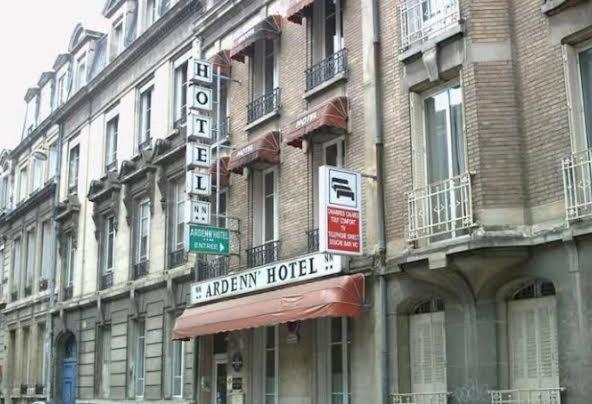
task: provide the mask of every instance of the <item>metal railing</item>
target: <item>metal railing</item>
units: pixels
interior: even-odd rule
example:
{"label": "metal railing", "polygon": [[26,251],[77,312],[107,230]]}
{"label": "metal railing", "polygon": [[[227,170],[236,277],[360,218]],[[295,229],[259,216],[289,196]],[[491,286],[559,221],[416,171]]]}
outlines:
{"label": "metal railing", "polygon": [[114,279],[113,278],[113,273],[114,272],[110,271],[101,275],[100,282],[100,290],[103,290],[109,288],[113,286]]}
{"label": "metal railing", "polygon": [[17,300],[18,298],[18,291],[12,291],[10,295],[11,297],[11,302],[13,302]]}
{"label": "metal railing", "polygon": [[408,193],[408,240],[412,241],[439,236],[444,237],[455,237],[466,233],[466,229],[474,225],[471,185],[471,174],[466,172],[458,176],[431,184]]}
{"label": "metal railing", "polygon": [[134,279],[138,279],[148,274],[149,262],[150,261],[146,260],[138,263],[134,264],[133,271],[133,277]]}
{"label": "metal railing", "polygon": [[25,297],[27,297],[31,295],[32,293],[32,289],[33,289],[32,285],[26,285],[25,288]]}
{"label": "metal railing", "polygon": [[347,66],[347,49],[343,48],[320,62],[306,69],[305,73],[306,77],[306,91],[309,91],[323,83],[332,79],[340,74],[345,73]]}
{"label": "metal railing", "polygon": [[592,215],[592,149],[574,153],[562,161],[562,167],[566,215],[568,221],[580,219]]}
{"label": "metal railing", "polygon": [[489,391],[491,399],[491,404],[561,404],[561,395],[565,390],[564,388],[558,387],[556,388],[546,388],[524,389],[499,390]]}
{"label": "metal railing", "polygon": [[64,291],[63,300],[68,300],[72,298],[73,296],[73,285],[68,285],[64,287]]}
{"label": "metal railing", "polygon": [[169,253],[168,258],[168,268],[171,269],[179,266],[183,264],[187,261],[187,257],[184,249],[179,249],[181,250],[174,251]]}
{"label": "metal railing", "polygon": [[271,241],[262,245],[247,249],[247,267],[252,268],[268,264],[276,261],[279,259],[280,247],[280,241]]}
{"label": "metal railing", "polygon": [[43,384],[36,384],[35,387],[35,395],[44,395],[45,387]]}
{"label": "metal railing", "polygon": [[48,280],[43,278],[42,277],[39,281],[39,291],[42,291],[47,290],[48,286]]}
{"label": "metal railing", "polygon": [[391,395],[392,400],[392,404],[447,404],[450,393],[446,392],[436,392],[432,393],[399,393]]}
{"label": "metal railing", "polygon": [[318,228],[316,229],[310,230],[306,232],[307,236],[308,251],[309,253],[316,252],[319,250],[319,230]]}
{"label": "metal railing", "polygon": [[230,141],[230,117],[226,117],[221,120],[220,131],[218,131],[218,127],[217,122],[212,122],[212,136],[211,143],[213,144],[219,141],[219,142],[224,143]]}
{"label": "metal railing", "polygon": [[281,98],[281,88],[275,88],[273,90],[254,100],[247,105],[247,124],[254,122],[268,114],[272,113],[280,108]]}
{"label": "metal railing", "polygon": [[224,276],[228,273],[229,265],[229,257],[223,256],[213,258],[201,258],[196,261],[197,273],[197,277],[198,281],[203,281],[219,277]]}
{"label": "metal railing", "polygon": [[401,45],[403,49],[407,49],[413,46],[418,45],[438,35],[458,23],[460,19],[459,0],[403,0],[400,5],[401,23]]}

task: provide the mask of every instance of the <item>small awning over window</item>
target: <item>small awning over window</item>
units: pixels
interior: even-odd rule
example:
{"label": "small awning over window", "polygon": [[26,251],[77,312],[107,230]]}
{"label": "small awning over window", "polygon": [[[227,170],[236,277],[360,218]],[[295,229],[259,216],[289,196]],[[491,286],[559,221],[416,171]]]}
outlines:
{"label": "small awning over window", "polygon": [[287,19],[292,22],[298,24],[302,24],[302,18],[308,13],[314,2],[314,0],[292,0],[290,5],[287,11]]}
{"label": "small awning over window", "polygon": [[283,23],[283,17],[279,15],[270,15],[250,29],[241,35],[235,40],[235,44],[230,53],[230,57],[234,60],[244,63],[246,56],[252,56],[255,42],[261,39],[275,39],[280,35]]}
{"label": "small awning over window", "polygon": [[[227,186],[229,179],[229,173],[228,169],[229,157],[222,157],[220,160],[220,182],[222,186]],[[212,179],[212,183],[216,185],[217,177],[217,161],[214,161],[210,167],[210,174]]]}
{"label": "small awning over window", "polygon": [[283,132],[284,142],[292,146],[301,148],[303,139],[307,136],[313,137],[312,141],[317,140],[321,142],[328,140],[328,138],[343,135],[347,130],[348,108],[348,99],[344,96],[337,96],[311,110],[294,121],[290,127]]}
{"label": "small awning over window", "polygon": [[280,133],[277,131],[271,131],[259,136],[250,142],[243,146],[238,148],[231,154],[228,166],[228,170],[238,174],[242,174],[244,167],[249,166],[258,169],[265,169],[280,162]]}
{"label": "small awning over window", "polygon": [[212,64],[215,73],[216,72],[216,68],[220,66],[220,71],[221,75],[228,77],[230,76],[231,65],[230,52],[229,50],[222,50],[211,56],[208,61]]}
{"label": "small awning over window", "polygon": [[173,332],[172,340],[186,340],[193,337],[249,328],[268,326],[290,322],[326,317],[356,317],[362,313],[364,301],[364,283],[365,279],[363,274],[358,274],[351,276],[345,276],[337,277],[235,299],[188,309],[177,319]]}

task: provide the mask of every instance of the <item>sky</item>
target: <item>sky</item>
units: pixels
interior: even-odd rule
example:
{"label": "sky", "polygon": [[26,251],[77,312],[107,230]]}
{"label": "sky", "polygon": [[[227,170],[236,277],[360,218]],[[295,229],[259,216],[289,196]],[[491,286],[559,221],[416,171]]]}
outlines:
{"label": "sky", "polygon": [[0,149],[14,147],[20,140],[25,114],[24,96],[28,88],[35,86],[42,72],[50,71],[58,54],[67,52],[68,42],[76,24],[80,22],[86,28],[105,32],[108,25],[101,13],[105,0],[18,0],[8,1],[4,0],[2,6],[2,22],[0,26],[0,54],[2,58],[0,65]]}

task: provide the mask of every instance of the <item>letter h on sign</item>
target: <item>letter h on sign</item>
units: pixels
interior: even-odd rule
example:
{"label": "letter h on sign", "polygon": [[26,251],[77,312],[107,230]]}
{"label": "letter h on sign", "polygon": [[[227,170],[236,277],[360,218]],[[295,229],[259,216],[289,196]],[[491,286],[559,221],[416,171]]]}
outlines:
{"label": "letter h on sign", "polygon": [[213,79],[212,74],[212,65],[208,62],[200,60],[194,60],[194,80],[199,82],[208,83],[212,83]]}

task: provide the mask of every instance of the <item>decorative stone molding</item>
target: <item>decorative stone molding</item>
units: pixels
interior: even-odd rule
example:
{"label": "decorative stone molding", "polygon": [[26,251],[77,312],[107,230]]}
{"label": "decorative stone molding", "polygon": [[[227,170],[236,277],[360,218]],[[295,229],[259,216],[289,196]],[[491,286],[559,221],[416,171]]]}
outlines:
{"label": "decorative stone molding", "polygon": [[59,203],[56,209],[56,220],[59,224],[60,234],[59,240],[60,248],[59,246],[60,255],[64,256],[66,245],[66,235],[71,233],[73,249],[76,249],[78,244],[78,228],[80,211],[81,205],[77,195],[72,193],[65,201]]}
{"label": "decorative stone molding", "polygon": [[95,225],[95,239],[98,241],[103,227],[104,217],[110,214],[114,216],[114,223],[115,231],[118,232],[120,206],[121,184],[116,172],[109,172],[107,175],[99,180],[93,180],[90,185],[87,197],[94,205],[92,218]]}
{"label": "decorative stone molding", "polygon": [[123,161],[120,171],[119,178],[120,183],[124,185],[124,191],[123,202],[126,209],[126,221],[128,225],[131,225],[133,214],[133,201],[138,198],[144,196],[148,197],[150,201],[150,211],[152,216],[154,212],[155,186],[155,174],[158,167],[154,163],[154,158],[155,152],[151,149],[145,149],[132,159]]}
{"label": "decorative stone molding", "polygon": [[439,79],[438,62],[438,50],[437,46],[434,46],[425,50],[422,54],[422,60],[427,72],[428,77],[431,82],[435,82]]}
{"label": "decorative stone molding", "polygon": [[157,183],[161,197],[160,201],[162,210],[166,210],[168,199],[168,187],[170,175],[175,175],[184,170],[185,164],[186,136],[183,129],[175,131],[165,139],[160,139],[156,141],[154,149],[154,163],[158,165],[157,176]]}

